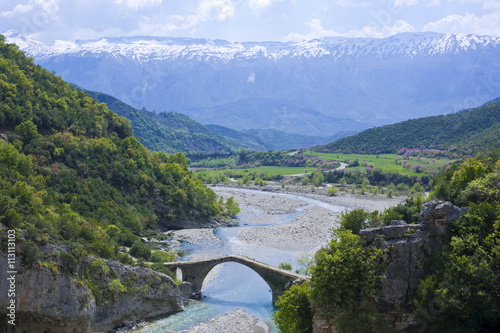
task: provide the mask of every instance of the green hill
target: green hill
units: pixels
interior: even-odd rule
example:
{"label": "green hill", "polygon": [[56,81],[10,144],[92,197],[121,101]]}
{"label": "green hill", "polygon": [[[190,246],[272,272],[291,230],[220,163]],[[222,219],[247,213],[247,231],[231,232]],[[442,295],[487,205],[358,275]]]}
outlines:
{"label": "green hill", "polygon": [[500,102],[494,101],[477,108],[466,110],[453,114],[415,119],[381,127],[369,129],[355,135],[347,137],[323,146],[314,147],[314,151],[356,153],[394,153],[403,148],[408,148],[450,150],[464,155],[487,151],[500,146]]}
{"label": "green hill", "polygon": [[85,92],[93,97],[101,103],[106,103],[109,109],[130,120],[135,135],[148,149],[170,153],[179,152],[186,153],[209,152],[228,152],[243,148],[252,148],[225,137],[214,132],[185,115],[174,112],[168,112],[156,113],[145,110],[146,109],[139,110],[109,95],[101,93],[84,90]]}
{"label": "green hill", "polygon": [[133,137],[129,121],[111,111],[88,95],[75,89],[48,71],[36,65],[13,45],[6,45],[4,38],[0,35],[0,224],[21,230],[26,244],[41,245],[49,243],[64,244],[107,258],[114,258],[120,245],[130,246],[139,240],[139,236],[152,235],[159,229],[209,225],[224,213],[224,205],[219,203],[214,192],[206,187],[187,170],[187,157],[179,153],[170,156],[163,152],[151,152]]}

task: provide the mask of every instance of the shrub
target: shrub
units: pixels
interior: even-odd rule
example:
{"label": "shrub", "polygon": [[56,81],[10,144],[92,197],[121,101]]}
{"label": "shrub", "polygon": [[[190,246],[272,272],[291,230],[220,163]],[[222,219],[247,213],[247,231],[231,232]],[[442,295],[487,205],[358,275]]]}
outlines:
{"label": "shrub", "polygon": [[327,194],[330,196],[334,196],[338,194],[338,188],[334,186],[329,186],[327,190]]}
{"label": "shrub", "polygon": [[153,262],[170,262],[175,261],[175,254],[173,253],[169,253],[162,251],[154,251],[151,255],[150,260]]}
{"label": "shrub", "polygon": [[144,245],[144,243],[140,240],[136,240],[133,244],[131,248],[129,253],[133,256],[138,258],[142,258],[148,261],[151,255],[151,249],[150,249]]}
{"label": "shrub", "polygon": [[359,234],[360,230],[365,228],[368,226],[369,218],[369,213],[363,209],[357,209],[350,211],[345,211],[341,212],[341,219],[340,224],[342,229],[346,230],[350,230],[354,234]]}
{"label": "shrub", "polygon": [[292,266],[291,264],[286,262],[283,262],[279,264],[278,268],[291,271],[292,270]]}
{"label": "shrub", "polygon": [[276,304],[278,310],[272,314],[281,333],[307,333],[312,332],[312,311],[308,296],[308,288],[307,283],[300,285],[294,285],[281,296]]}

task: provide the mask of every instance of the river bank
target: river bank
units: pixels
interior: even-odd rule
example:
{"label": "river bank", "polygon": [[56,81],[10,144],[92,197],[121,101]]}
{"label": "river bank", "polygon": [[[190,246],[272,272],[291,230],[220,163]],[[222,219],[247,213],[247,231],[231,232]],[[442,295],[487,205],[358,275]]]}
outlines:
{"label": "river bank", "polygon": [[220,333],[225,332],[254,333],[267,333],[269,329],[267,324],[259,318],[248,313],[242,309],[237,309],[233,311],[217,317],[208,322],[197,325],[184,333]]}
{"label": "river bank", "polygon": [[[247,206],[263,211],[256,218],[246,222],[251,226],[252,222],[256,223],[278,219],[281,214],[288,214],[298,209],[298,213],[290,223],[267,226],[261,226],[257,228],[244,228],[238,234],[240,239],[248,243],[273,248],[278,250],[296,253],[298,256],[314,252],[327,243],[331,236],[331,229],[338,227],[338,217],[343,208],[333,210],[331,206],[352,209],[362,208],[371,211],[377,210],[381,211],[400,202],[402,199],[379,196],[358,196],[343,192],[336,196],[328,196],[324,194],[293,192],[279,188],[274,188],[274,192],[267,191],[263,192],[248,191],[240,188],[213,187],[214,191],[219,195],[226,198],[232,196],[242,207],[242,214]],[[309,203],[282,196],[282,194],[305,197],[329,204],[324,206]]]}
{"label": "river bank", "polygon": [[[291,253],[297,258],[314,253],[318,248],[327,243],[331,235],[330,229],[338,226],[338,218],[342,210],[362,208],[370,211],[381,210],[400,203],[402,198],[389,198],[379,195],[353,195],[342,191],[338,196],[328,196],[319,191],[315,193],[285,190],[281,188],[271,188],[267,187],[265,191],[249,188],[236,188],[216,186],[212,189],[220,196],[227,198],[233,196],[241,206],[240,220],[244,222],[243,228],[238,228],[237,237],[243,242],[253,245],[274,249],[278,252],[286,252]],[[260,319],[240,309],[237,309],[194,327],[185,332],[191,333],[208,332],[248,332],[252,333],[268,332],[255,327],[255,322]],[[213,229],[190,229],[174,231],[173,242],[187,242],[196,246],[201,246],[208,250],[196,255],[192,259],[199,259],[218,256],[218,244],[222,244],[221,239],[215,234]],[[308,201],[302,197],[313,199]]]}

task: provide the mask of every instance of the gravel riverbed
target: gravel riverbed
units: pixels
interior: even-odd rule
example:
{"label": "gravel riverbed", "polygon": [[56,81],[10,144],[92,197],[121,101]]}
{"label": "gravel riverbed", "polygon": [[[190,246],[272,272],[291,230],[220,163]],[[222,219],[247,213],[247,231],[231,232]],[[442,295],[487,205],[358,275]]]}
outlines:
{"label": "gravel riverbed", "polygon": [[[377,210],[381,211],[402,201],[402,198],[390,198],[380,195],[354,195],[343,192],[336,196],[328,196],[320,191],[313,193],[309,191],[301,191],[301,187],[286,190],[279,187],[266,187],[264,191],[246,191],[247,189],[220,187],[215,186],[213,190],[220,196],[227,198],[232,196],[240,204],[241,210],[240,215],[248,227],[240,229],[238,236],[243,241],[251,244],[269,247],[299,255],[312,253],[327,243],[331,235],[331,229],[338,226],[339,212],[332,211],[330,207],[318,205],[289,197],[282,197],[279,193],[306,197],[336,206],[341,206],[350,209],[362,208],[371,211]],[[205,333],[238,332],[261,333],[268,332],[268,325],[258,318],[240,309],[231,312],[213,319],[209,322],[196,326],[185,332],[192,333]],[[190,229],[174,231],[173,242],[186,241],[195,245],[214,244],[221,244],[221,240],[215,235],[212,229]],[[289,223],[283,223],[283,215],[293,213],[299,211]],[[194,259],[208,258],[217,255],[215,249],[213,254],[209,251]],[[284,224],[260,226],[271,222]]]}
{"label": "gravel riverbed", "polygon": [[267,333],[269,329],[267,324],[259,318],[248,313],[242,309],[237,309],[235,310],[215,318],[206,323],[203,323],[194,327],[184,332],[188,333],[263,333]]}

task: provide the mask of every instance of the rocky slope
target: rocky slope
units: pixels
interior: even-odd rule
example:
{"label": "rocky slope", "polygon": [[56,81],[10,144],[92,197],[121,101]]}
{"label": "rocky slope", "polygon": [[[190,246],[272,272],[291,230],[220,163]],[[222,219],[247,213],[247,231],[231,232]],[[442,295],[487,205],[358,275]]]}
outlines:
{"label": "rocky slope", "polygon": [[[15,274],[15,298],[17,307],[15,314],[15,327],[6,323],[6,318],[10,320],[5,312],[10,298],[7,298],[9,287],[5,269],[0,274],[1,281],[0,286],[0,332],[44,332],[61,333],[72,332],[77,333],[106,332],[115,327],[142,319],[184,310],[181,293],[173,280],[169,276],[146,268],[126,266],[115,261],[104,260],[91,256],[83,256],[75,263],[69,264],[67,254],[72,251],[66,246],[46,246],[43,251],[48,261],[42,261],[29,265],[22,264],[28,255],[22,241],[18,241],[16,250],[17,254],[17,274]],[[0,267],[7,268],[7,254],[0,250]],[[3,228],[2,235],[7,232]]]}

